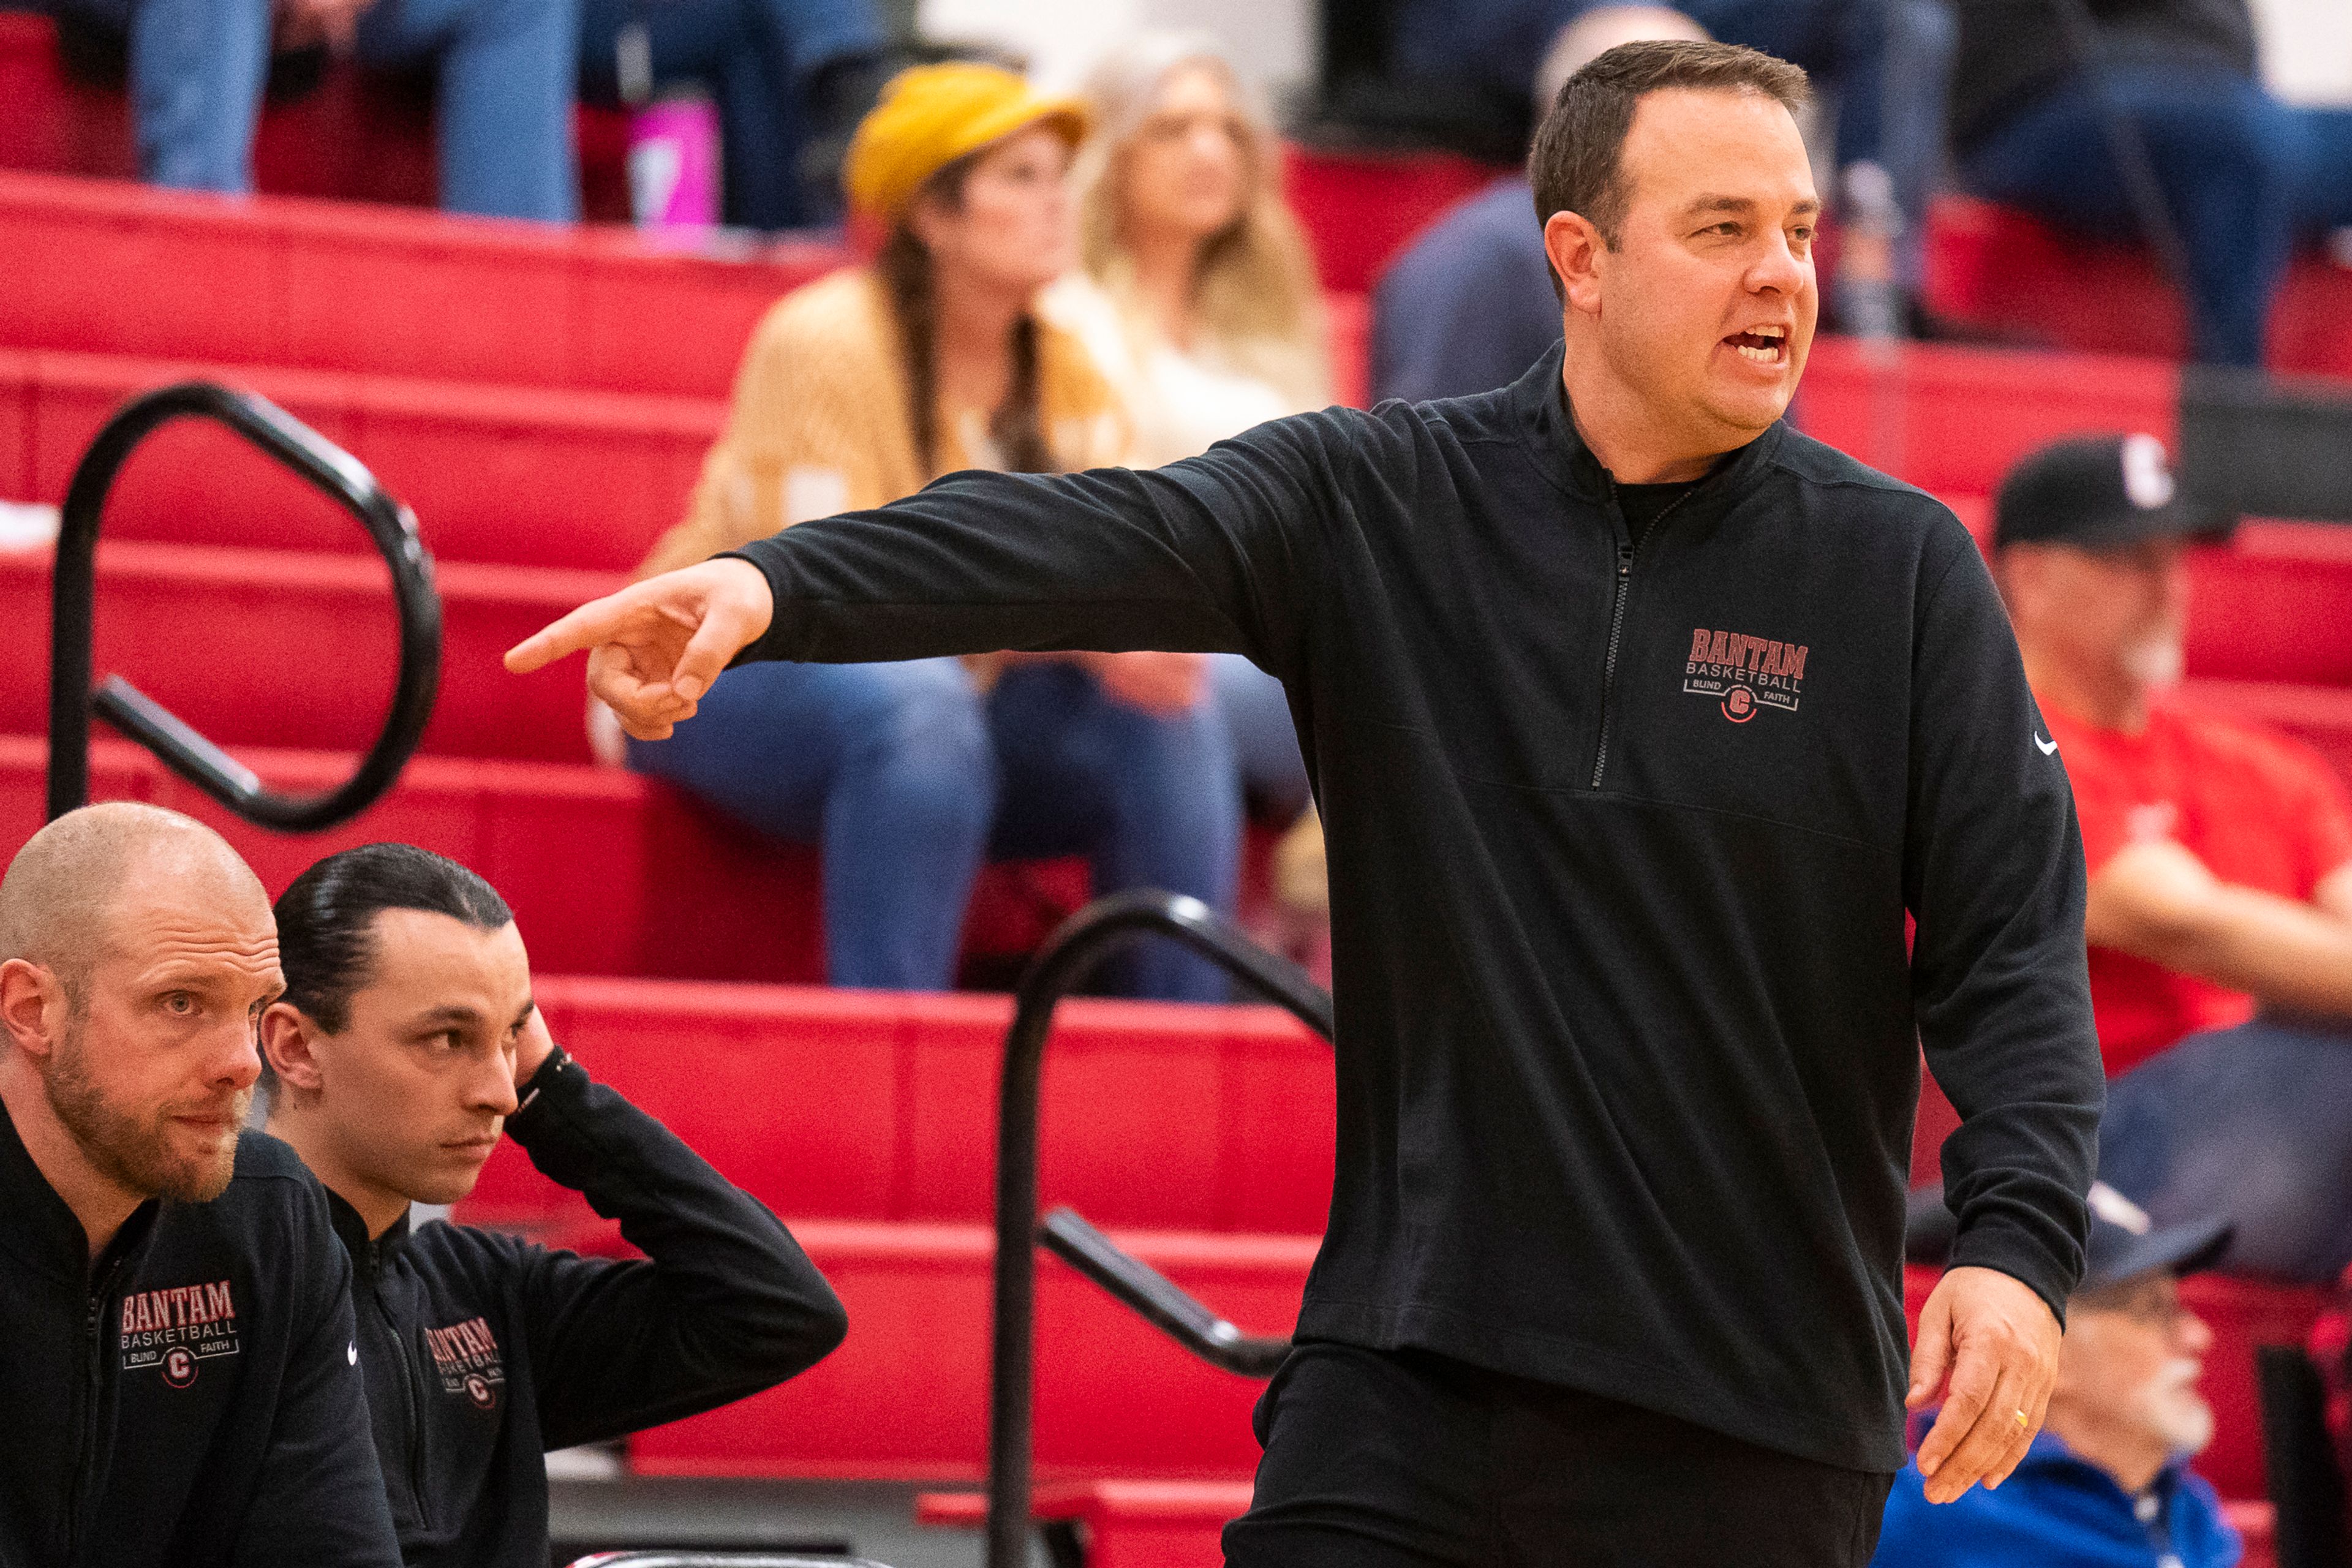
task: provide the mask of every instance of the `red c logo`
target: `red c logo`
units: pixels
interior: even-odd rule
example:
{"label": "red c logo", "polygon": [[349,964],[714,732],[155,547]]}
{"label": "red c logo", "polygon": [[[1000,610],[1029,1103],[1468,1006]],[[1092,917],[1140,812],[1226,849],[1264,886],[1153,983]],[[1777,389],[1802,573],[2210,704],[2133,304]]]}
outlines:
{"label": "red c logo", "polygon": [[1753,718],[1757,710],[1756,700],[1752,691],[1747,686],[1734,687],[1724,699],[1721,707],[1725,717],[1734,723],[1744,723]]}
{"label": "red c logo", "polygon": [[184,1388],[190,1385],[196,1378],[198,1369],[195,1358],[184,1347],[174,1347],[166,1353],[163,1364],[163,1375],[168,1385],[176,1388]]}

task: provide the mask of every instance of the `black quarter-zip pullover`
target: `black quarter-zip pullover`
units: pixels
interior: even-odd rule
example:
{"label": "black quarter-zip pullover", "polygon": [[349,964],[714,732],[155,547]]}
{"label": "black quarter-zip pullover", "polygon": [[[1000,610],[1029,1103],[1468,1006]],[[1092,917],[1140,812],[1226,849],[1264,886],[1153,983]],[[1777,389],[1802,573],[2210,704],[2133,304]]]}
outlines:
{"label": "black quarter-zip pullover", "polygon": [[82,1226],[35,1165],[6,1113],[0,1111],[0,1565],[9,1568],[391,1568],[399,1562],[369,1442],[353,1336],[349,1267],[330,1229],[324,1194],[285,1144],[255,1132],[239,1138],[234,1177],[222,1196],[205,1205],[152,1200],[139,1207],[92,1264]]}
{"label": "black quarter-zip pullover", "polygon": [[355,1209],[331,1193],[335,1227],[352,1260],[361,1356],[383,1483],[407,1568],[545,1568],[550,1544],[545,1451],[607,1438],[700,1412],[769,1387],[814,1364],[840,1342],[846,1326],[840,1302],[784,1227],[759,1201],[733,1186],[667,1131],[559,1051],[534,1074],[507,1130],[544,1175],[584,1195],[646,1258],[594,1260],[479,1228],[440,1223],[411,1230],[407,1215],[373,1240]]}
{"label": "black quarter-zip pullover", "polygon": [[1920,1047],[1965,1121],[1943,1151],[1959,1262],[2008,1271],[2059,1310],[2081,1271],[2101,1079],[2084,972],[2083,859],[2065,774],[2048,747],[1991,580],[1966,530],[1936,500],[1778,424],[1662,510],[1636,544],[1610,479],[1575,433],[1556,350],[1514,386],[1464,400],[1316,413],[1267,424],[1167,469],[1043,477],[959,474],[886,509],[805,523],[743,550],[774,588],[773,625],[746,657],[854,662],[1011,648],[1238,650],[1284,680],[1323,813],[1331,888],[1338,1029],[1338,1164],[1331,1211],[1297,1332],[1385,1349],[1412,1346],[1640,1405],[1786,1452],[1864,1469],[1899,1468],[1906,1360],[1899,1263]]}

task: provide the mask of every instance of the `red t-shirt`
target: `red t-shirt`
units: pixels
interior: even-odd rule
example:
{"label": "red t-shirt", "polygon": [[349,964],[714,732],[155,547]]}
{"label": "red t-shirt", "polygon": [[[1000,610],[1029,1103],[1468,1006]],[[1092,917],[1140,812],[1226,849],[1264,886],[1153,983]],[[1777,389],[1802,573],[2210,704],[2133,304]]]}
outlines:
{"label": "red t-shirt", "polygon": [[[2175,697],[2157,703],[2146,731],[2137,735],[2095,728],[2046,706],[2042,711],[2072,783],[2091,877],[2129,842],[2169,838],[2195,854],[2219,879],[2305,901],[2320,881],[2352,859],[2352,806],[2343,783],[2322,758],[2291,740],[2210,713]],[[2111,949],[2092,946],[2088,955],[2096,1027],[2108,1073],[2119,1074],[2190,1033],[2236,1026],[2254,1012],[2250,997]]]}

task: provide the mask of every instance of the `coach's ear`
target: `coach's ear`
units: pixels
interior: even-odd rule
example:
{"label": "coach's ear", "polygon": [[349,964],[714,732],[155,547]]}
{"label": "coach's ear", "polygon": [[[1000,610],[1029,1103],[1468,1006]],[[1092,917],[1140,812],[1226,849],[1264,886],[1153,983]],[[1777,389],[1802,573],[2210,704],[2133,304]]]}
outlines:
{"label": "coach's ear", "polygon": [[279,1000],[265,1010],[259,1024],[260,1047],[267,1063],[280,1083],[301,1092],[317,1092],[322,1082],[313,1044],[323,1032],[294,1005]]}
{"label": "coach's ear", "polygon": [[1599,313],[1602,298],[1598,259],[1607,247],[1596,226],[1580,215],[1564,209],[1552,215],[1545,224],[1543,243],[1567,310],[1592,316]]}

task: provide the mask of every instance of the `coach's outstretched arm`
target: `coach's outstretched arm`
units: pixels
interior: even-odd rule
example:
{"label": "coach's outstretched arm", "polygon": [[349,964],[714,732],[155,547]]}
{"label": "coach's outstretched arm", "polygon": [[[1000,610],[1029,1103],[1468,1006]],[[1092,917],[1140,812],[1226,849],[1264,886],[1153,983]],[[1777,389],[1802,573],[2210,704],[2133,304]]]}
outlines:
{"label": "coach's outstretched arm", "polygon": [[665,739],[736,656],[819,662],[866,662],[1010,649],[1242,651],[1279,677],[1295,671],[1315,593],[1335,464],[1349,461],[1349,426],[1371,416],[1333,409],[1262,426],[1202,457],[1149,473],[1110,468],[1070,476],[953,475],[885,508],[806,522],[727,556],[649,579],[575,610],[509,652],[507,668],[522,674],[573,652],[588,651],[590,686],[638,739]]}
{"label": "coach's outstretched arm", "polygon": [[2007,620],[1978,550],[1955,528],[1941,562],[1930,555],[1920,587],[1904,893],[1915,921],[1913,1000],[1929,1067],[1963,1120],[1941,1150],[1947,1200],[1959,1224],[1949,1268],[1922,1311],[1907,1402],[1912,1409],[1943,1406],[1917,1457],[1931,1502],[1951,1502],[1977,1480],[1997,1487],[2015,1468],[2040,1427],[2053,1384],[2065,1301],[2084,1268],[2090,1185],[2105,1081],[2090,1008],[2084,934],[2086,876],[2070,784],[2034,703]]}

